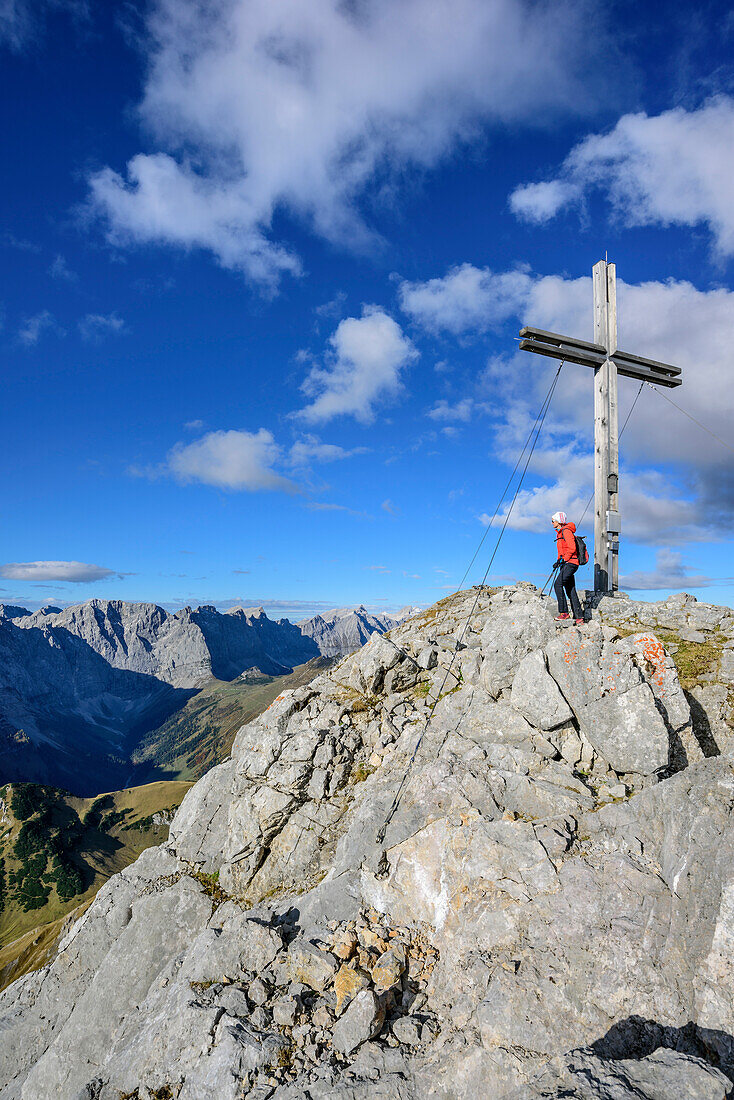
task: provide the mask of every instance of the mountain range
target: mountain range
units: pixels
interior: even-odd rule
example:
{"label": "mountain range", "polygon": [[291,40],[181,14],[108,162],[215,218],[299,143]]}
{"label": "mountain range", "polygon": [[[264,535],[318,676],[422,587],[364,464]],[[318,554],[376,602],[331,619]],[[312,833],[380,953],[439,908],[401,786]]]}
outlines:
{"label": "mountain range", "polygon": [[318,645],[320,653],[324,656],[340,656],[360,649],[374,632],[383,634],[395,627],[405,616],[401,611],[399,619],[383,614],[371,614],[363,605],[353,609],[335,609],[301,621],[297,624],[305,636],[310,638]]}
{"label": "mountain range", "polygon": [[330,657],[359,648],[374,631],[385,632],[396,620],[370,614],[363,608],[335,611],[297,626],[286,619],[270,620],[263,609],[234,608],[222,613],[210,605],[170,612],[155,604],[94,599],[68,608],[45,607],[35,613],[18,606],[0,605],[0,781],[31,781],[55,785],[85,795],[120,787],[136,779],[132,758],[143,738],[180,711],[189,699],[211,681],[230,683],[246,676],[284,676],[322,655]]}

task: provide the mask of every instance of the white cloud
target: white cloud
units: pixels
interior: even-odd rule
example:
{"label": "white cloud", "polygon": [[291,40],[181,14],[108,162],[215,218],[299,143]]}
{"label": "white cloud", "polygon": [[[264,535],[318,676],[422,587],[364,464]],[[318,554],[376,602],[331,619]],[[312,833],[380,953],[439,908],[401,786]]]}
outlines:
{"label": "white cloud", "polygon": [[731,181],[734,174],[734,98],[721,94],[691,112],[679,107],[653,117],[641,112],[623,116],[609,133],[589,135],[570,152],[553,180],[519,186],[510,197],[510,206],[518,216],[536,224],[547,221],[565,207],[582,202],[586,193],[597,188],[604,193],[623,224],[634,226],[657,225],[707,225],[714,238],[715,248],[723,256],[734,256],[734,205],[731,200]]}
{"label": "white cloud", "polygon": [[[709,541],[717,537],[715,525],[702,502],[691,499],[677,486],[657,471],[622,469],[622,539],[645,544],[659,544],[661,540],[678,544]],[[593,500],[593,461],[591,452],[575,454],[573,460],[566,466],[569,448],[551,445],[538,448],[529,469],[531,473],[549,479],[551,483],[534,486],[520,491],[507,525],[511,529],[547,534],[552,540],[550,517],[557,510],[564,510],[589,542],[590,554],[594,523]],[[502,527],[511,505],[509,500],[502,505],[491,526]],[[478,517],[486,527],[492,518],[487,512]]]}
{"label": "white cloud", "polygon": [[125,325],[123,319],[114,311],[108,315],[94,314],[88,314],[79,322],[78,327],[82,338],[89,341],[98,341],[106,335],[125,332]]}
{"label": "white cloud", "polygon": [[270,432],[262,428],[256,433],[234,430],[214,431],[189,444],[178,443],[171,449],[161,472],[167,473],[184,483],[196,482],[226,489],[254,491],[271,490],[295,493],[299,491],[297,485],[272,469],[282,458],[281,450]]}
{"label": "white cloud", "polygon": [[468,422],[471,418],[474,407],[474,402],[472,398],[464,398],[452,405],[447,400],[443,399],[439,400],[436,404],[427,414],[429,418],[438,421],[459,421]]}
{"label": "white cloud", "polygon": [[18,333],[18,338],[24,345],[29,347],[35,345],[46,331],[63,335],[63,331],[59,327],[53,315],[47,310],[43,310],[27,319],[21,327]]}
{"label": "white cloud", "polygon": [[212,250],[222,267],[245,271],[254,281],[274,287],[283,273],[300,274],[300,261],[285,248],[269,242],[257,222],[243,182],[237,189],[228,183],[201,177],[188,165],[180,165],[166,154],[146,155],[139,154],[128,163],[126,180],[107,167],[90,180],[93,204],[108,217],[110,242],[121,245],[144,242],[174,245],[185,248],[198,247]]}
{"label": "white cloud", "polygon": [[5,232],[0,235],[0,246],[19,250],[19,251],[37,254],[42,251],[40,246],[34,242],[27,239],[18,237],[14,234],[9,232]]}
{"label": "white cloud", "polygon": [[388,498],[383,501],[381,505],[381,509],[390,515],[395,517],[400,514],[400,509]]}
{"label": "white cloud", "polygon": [[732,578],[712,578],[705,575],[695,574],[683,563],[682,554],[674,552],[669,549],[661,549],[656,555],[656,568],[652,571],[644,571],[638,570],[620,577],[620,587],[636,591],[645,591],[665,589],[679,590],[683,588],[694,589],[730,582]]}
{"label": "white cloud", "polygon": [[365,453],[367,448],[359,447],[348,450],[337,445],[325,443],[313,435],[306,435],[305,437],[295,442],[290,449],[289,460],[291,465],[297,468],[305,468],[315,462],[325,463],[345,459],[354,455]]}
{"label": "white cloud", "polygon": [[582,195],[577,184],[564,180],[552,180],[523,185],[517,188],[510,197],[510,207],[514,214],[522,220],[538,224],[549,220],[565,207],[579,201]]}
{"label": "white cloud", "polygon": [[517,312],[517,303],[528,297],[534,281],[533,277],[525,270],[496,273],[487,268],[479,269],[468,263],[451,268],[445,276],[422,282],[402,282],[398,290],[400,306],[412,319],[434,334],[444,331],[457,335],[473,332],[483,332],[501,326]]}
{"label": "white cloud", "polygon": [[49,268],[49,274],[55,279],[68,282],[76,282],[78,278],[77,274],[69,268],[65,258],[58,253]]}
{"label": "white cloud", "polygon": [[347,293],[340,289],[332,299],[314,308],[314,312],[319,318],[335,320],[345,312],[344,308],[347,298]]}
{"label": "white cloud", "polygon": [[339,415],[351,415],[366,425],[374,420],[376,403],[395,397],[401,386],[401,371],[419,355],[397,323],[378,308],[365,307],[361,318],[349,318],[342,320],[330,340],[331,350],[324,367],[313,367],[302,387],[305,395],[315,399],[296,415],[310,423],[325,422]]}
{"label": "white cloud", "polygon": [[0,575],[8,579],[24,581],[59,581],[73,583],[87,583],[106,579],[115,576],[121,577],[125,575],[100,566],[74,561],[35,561],[20,563],[7,563],[0,566]]}
{"label": "white cloud", "polygon": [[[384,194],[407,168],[427,169],[443,161],[457,146],[479,137],[487,126],[507,124],[538,126],[559,112],[581,113],[594,108],[605,71],[596,65],[586,29],[591,4],[584,0],[542,6],[527,0],[363,0],[357,3],[334,0],[240,0],[203,4],[198,0],[155,0],[148,21],[146,82],[139,115],[156,151],[134,155],[123,174],[108,167],[90,177],[92,206],[106,219],[111,239],[118,242],[152,242],[211,250],[219,262],[273,288],[283,273],[298,273],[300,262],[288,246],[273,239],[273,215],[285,210],[327,239],[355,248],[370,245],[376,236],[361,214],[369,184]],[[611,49],[598,11],[599,44]]]}

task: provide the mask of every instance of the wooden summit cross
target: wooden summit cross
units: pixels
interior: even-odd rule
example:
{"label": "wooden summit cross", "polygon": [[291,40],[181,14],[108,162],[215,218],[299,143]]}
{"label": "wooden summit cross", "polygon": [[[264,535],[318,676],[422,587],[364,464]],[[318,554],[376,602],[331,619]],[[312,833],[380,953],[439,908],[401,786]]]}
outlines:
{"label": "wooden summit cross", "polygon": [[666,387],[676,387],[682,384],[681,368],[619,351],[617,343],[616,272],[615,265],[604,260],[597,263],[593,268],[594,344],[532,327],[523,327],[520,332],[520,349],[594,368],[595,465],[594,595],[613,594],[618,588],[618,560],[620,535],[617,378],[618,374]]}

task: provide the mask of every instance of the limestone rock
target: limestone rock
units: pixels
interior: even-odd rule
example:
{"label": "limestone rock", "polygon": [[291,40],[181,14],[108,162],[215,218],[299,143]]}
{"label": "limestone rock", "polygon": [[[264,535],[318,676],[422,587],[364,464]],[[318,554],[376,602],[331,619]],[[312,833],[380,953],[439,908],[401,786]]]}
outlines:
{"label": "limestone rock", "polygon": [[[255,921],[250,920],[239,910],[232,906],[229,914],[224,905],[225,913],[216,915],[213,922],[194,939],[183,960],[183,973],[192,982],[240,978],[247,971],[261,971],[275,958],[282,945],[279,937],[275,932]],[[266,997],[254,1003],[261,1004],[265,1002]]]}
{"label": "limestone rock", "polygon": [[526,656],[520,663],[512,683],[512,705],[519,710],[531,725],[541,730],[552,730],[566,723],[572,716],[571,709],[561,693],[556,682],[548,673],[542,651],[534,651]]}
{"label": "limestone rock", "polygon": [[276,1025],[285,1026],[292,1026],[296,1021],[298,1005],[295,997],[288,995],[278,999],[273,1003],[272,1010],[273,1021]]}
{"label": "limestone rock", "polygon": [[433,645],[423,646],[417,658],[417,663],[420,668],[427,671],[436,667],[438,656],[438,651]]}
{"label": "limestone rock", "polygon": [[668,765],[670,746],[668,731],[658,710],[651,690],[646,683],[642,683],[621,694],[611,694],[580,707],[577,712],[581,730],[597,751],[617,773],[635,773],[650,775]]}
{"label": "limestone rock", "polygon": [[351,665],[354,672],[350,674],[350,680],[359,690],[359,685],[370,694],[379,691],[383,685],[386,673],[392,669],[403,659],[402,654],[396,645],[375,632]]}
{"label": "limestone rock", "polygon": [[133,902],[130,918],[123,931],[115,939],[94,974],[76,999],[68,1017],[55,1033],[48,1034],[46,1050],[24,1078],[22,1098],[54,1096],[62,1100],[77,1096],[80,1081],[84,1081],[90,1062],[97,1063],[112,1055],[110,1039],[135,1006],[144,1001],[147,993],[156,980],[162,978],[171,962],[189,943],[193,930],[200,928],[209,917],[210,906],[199,886],[191,878],[183,878],[158,893],[144,894]]}
{"label": "limestone rock", "polygon": [[258,977],[247,987],[247,996],[250,1001],[257,1006],[262,1006],[268,1001],[271,991],[262,979]]}
{"label": "limestone rock", "polygon": [[343,964],[334,977],[334,990],[336,998],[335,1010],[338,1016],[351,1001],[352,1001],[359,992],[369,987],[371,983],[370,976],[367,972],[359,968],[351,968]]}
{"label": "limestone rock", "polygon": [[726,684],[734,684],[734,649],[730,648],[724,648],[721,655],[720,668],[720,677]]}
{"label": "limestone rock", "polygon": [[501,689],[511,687],[519,662],[531,651],[542,647],[555,632],[555,625],[539,599],[530,603],[513,605],[494,614],[487,622],[481,634],[481,647],[483,658],[480,676],[483,684],[492,696],[496,697]]}
{"label": "limestone rock", "polygon": [[415,1017],[409,1016],[399,1018],[392,1024],[392,1030],[395,1037],[399,1042],[411,1047],[418,1046],[421,1041],[421,1026],[419,1021]]}
{"label": "limestone rock", "polygon": [[290,975],[293,980],[302,982],[317,991],[322,991],[332,983],[337,972],[338,965],[332,954],[320,950],[309,942],[298,940],[289,948],[288,959]]}
{"label": "limestone rock", "polygon": [[602,697],[601,660],[603,645],[601,633],[589,633],[587,629],[567,628],[561,635],[550,642],[546,649],[549,672],[574,712],[578,714],[579,710]]}
{"label": "limestone rock", "polygon": [[334,943],[332,947],[332,952],[337,958],[345,961],[351,958],[357,947],[358,940],[354,934],[348,934]]}
{"label": "limestone rock", "polygon": [[697,1058],[672,1050],[660,1049],[639,1060],[624,1059],[606,1060],[594,1055],[591,1051],[578,1051],[568,1055],[561,1067],[547,1070],[521,1090],[505,1096],[505,1100],[562,1100],[571,1096],[577,1100],[682,1100],[726,1100],[732,1083],[724,1074]]}
{"label": "limestone rock", "polygon": [[405,969],[405,955],[399,948],[390,948],[381,955],[375,963],[371,972],[375,988],[378,993],[386,991],[399,981]]}
{"label": "limestone rock", "polygon": [[362,1043],[378,1035],[384,1021],[385,1011],[381,1002],[372,990],[363,990],[356,996],[340,1019],[336,1023],[332,1036],[332,1043],[335,1049],[346,1055],[350,1054]]}
{"label": "limestone rock", "polygon": [[691,722],[690,707],[680,684],[673,659],[666,652],[664,646],[653,633],[641,632],[627,639],[626,645],[635,656],[654,695],[658,706],[668,725],[676,733]]}

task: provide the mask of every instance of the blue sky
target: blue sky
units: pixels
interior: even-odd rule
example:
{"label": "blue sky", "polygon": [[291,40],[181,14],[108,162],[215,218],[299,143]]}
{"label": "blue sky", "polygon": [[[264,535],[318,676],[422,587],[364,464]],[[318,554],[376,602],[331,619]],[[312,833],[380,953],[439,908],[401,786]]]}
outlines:
{"label": "blue sky", "polygon": [[[730,446],[734,446],[731,335],[734,330],[734,66],[734,15],[727,5],[529,3],[524,0],[213,0],[202,8],[192,0],[89,6],[82,0],[0,3],[0,35],[4,161],[0,246],[4,400],[0,406],[3,476],[0,601],[35,606],[103,597],[181,604],[258,604],[293,617],[361,602],[377,610],[432,602],[457,586],[499,498],[555,368],[515,349],[523,322],[592,337],[590,267],[606,253],[618,266],[621,347],[682,365],[686,382],[672,397]],[[622,439],[623,585],[648,599],[684,588],[711,602],[733,603],[731,451],[646,389]],[[492,579],[545,580],[556,553],[547,516],[559,507],[578,519],[592,486],[590,371],[566,365],[520,497],[492,568]],[[497,534],[491,529],[468,583],[481,579]],[[621,416],[625,417],[638,386],[621,380]]]}

